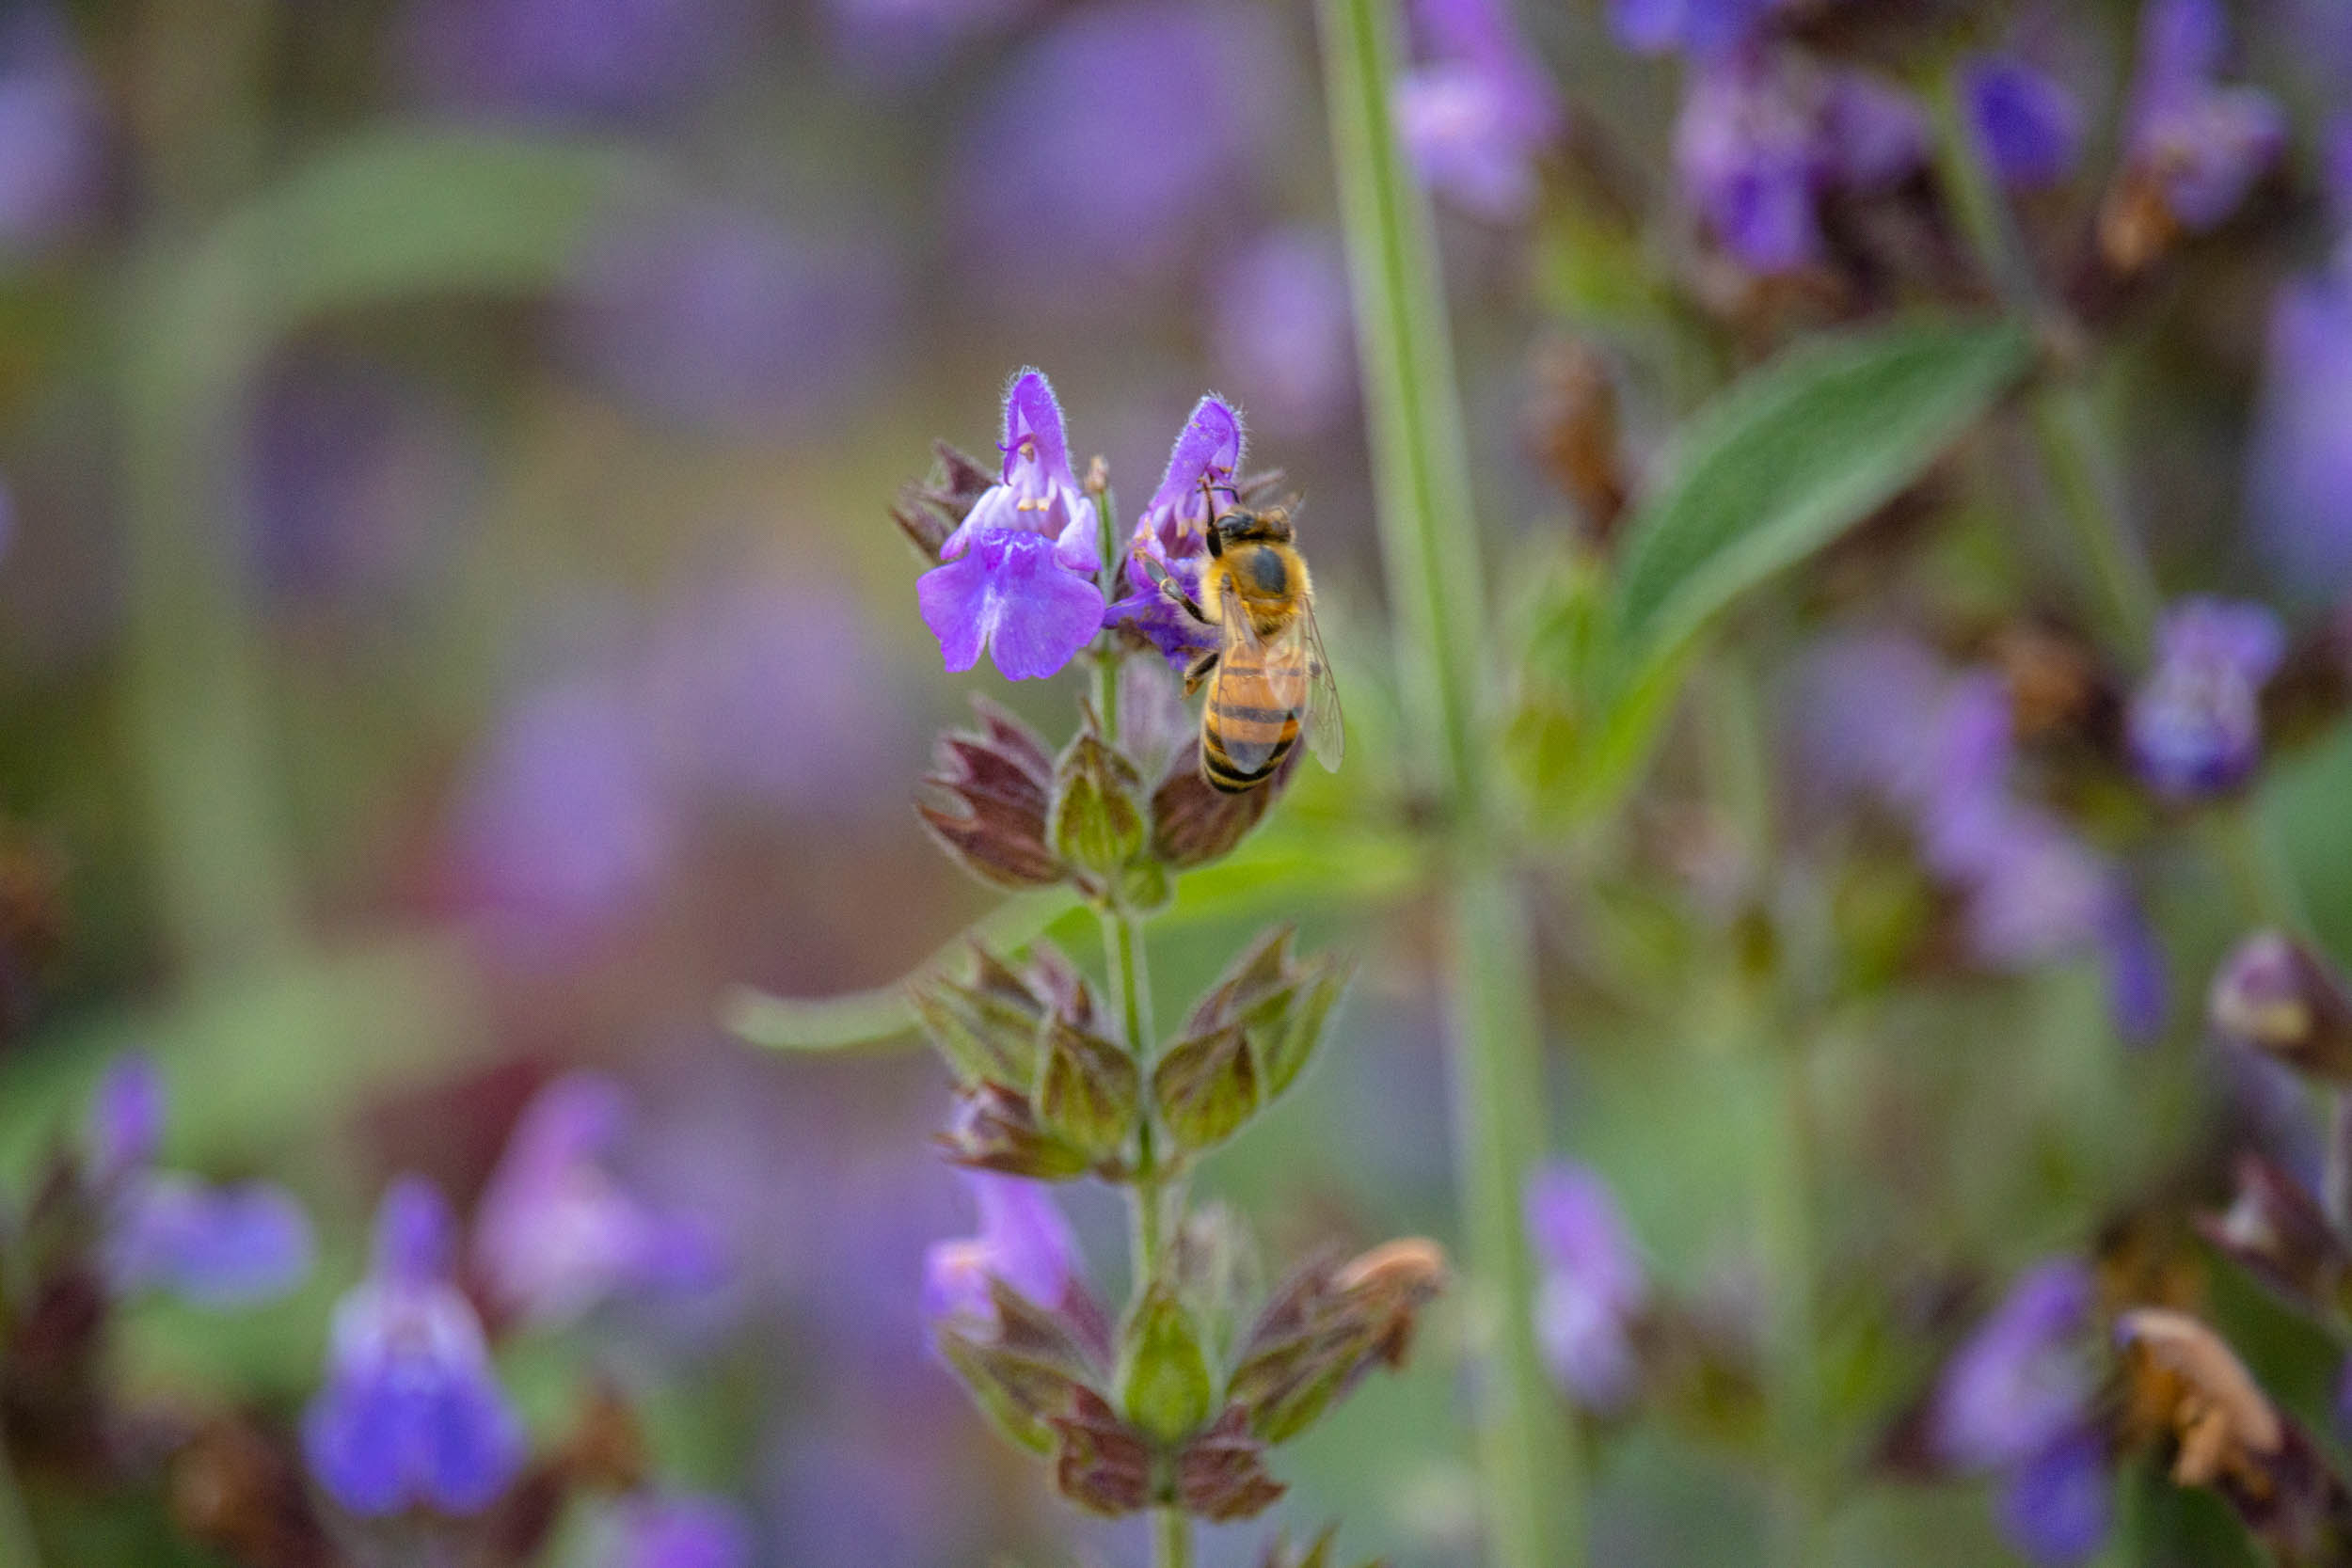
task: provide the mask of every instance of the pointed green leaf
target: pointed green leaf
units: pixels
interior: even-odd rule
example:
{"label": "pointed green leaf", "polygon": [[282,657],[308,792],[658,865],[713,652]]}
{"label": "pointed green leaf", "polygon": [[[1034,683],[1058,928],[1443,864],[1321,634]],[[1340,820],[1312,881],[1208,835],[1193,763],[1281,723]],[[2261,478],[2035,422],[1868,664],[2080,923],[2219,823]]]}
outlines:
{"label": "pointed green leaf", "polygon": [[1224,1141],[1243,1126],[1262,1102],[1259,1073],[1244,1030],[1238,1024],[1181,1040],[1161,1059],[1152,1075],[1153,1091],[1163,1123],[1181,1147],[1198,1150]]}
{"label": "pointed green leaf", "polygon": [[1057,1021],[1046,1025],[1034,1103],[1042,1125],[1100,1161],[1119,1153],[1134,1129],[1140,1100],[1140,1079],[1135,1061],[1105,1039]]}
{"label": "pointed green leaf", "polygon": [[1739,595],[1820,547],[1913,483],[2022,376],[2032,360],[2030,340],[2014,326],[1917,323],[1821,341],[1790,352],[1745,378],[1691,420],[1673,448],[1661,484],[1628,526],[1613,601],[1613,626],[1621,669],[1634,676],[1664,657]]}

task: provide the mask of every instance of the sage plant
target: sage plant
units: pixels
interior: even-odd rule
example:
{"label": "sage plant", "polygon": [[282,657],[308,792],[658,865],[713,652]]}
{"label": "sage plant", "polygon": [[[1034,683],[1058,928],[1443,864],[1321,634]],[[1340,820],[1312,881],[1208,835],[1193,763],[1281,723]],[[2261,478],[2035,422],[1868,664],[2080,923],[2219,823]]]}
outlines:
{"label": "sage plant", "polygon": [[[1057,745],[985,699],[974,727],[942,736],[917,810],[945,852],[981,879],[1007,889],[1069,888],[1097,912],[1104,964],[1098,982],[1044,942],[1017,956],[974,944],[969,973],[917,980],[914,1008],[957,1082],[956,1114],[938,1140],[946,1158],[973,1172],[980,1230],[932,1249],[925,1292],[940,1353],[1006,1434],[1051,1465],[1055,1486],[1081,1510],[1110,1516],[1151,1511],[1157,1564],[1189,1561],[1191,1520],[1247,1520],[1283,1496],[1267,1450],[1310,1428],[1370,1370],[1404,1359],[1418,1314],[1442,1286],[1445,1261],[1429,1241],[1398,1240],[1354,1258],[1312,1256],[1260,1302],[1242,1299],[1248,1240],[1230,1213],[1187,1206],[1188,1174],[1297,1081],[1322,1038],[1351,969],[1343,956],[1300,954],[1288,928],[1261,932],[1191,1008],[1171,1040],[1155,1040],[1144,927],[1184,872],[1227,854],[1276,801],[1295,761],[1256,790],[1227,796],[1206,784],[1169,673],[1200,648],[1205,635],[1156,584],[1163,576],[1197,593],[1216,496],[1263,496],[1279,476],[1247,476],[1240,415],[1217,397],[1202,398],[1178,436],[1164,480],[1129,531],[1121,531],[1104,463],[1076,471],[1060,407],[1042,373],[1016,375],[1005,398],[1000,464],[992,471],[944,444],[932,481],[909,490],[894,516],[930,566],[917,584],[920,608],[950,670],[969,670],[985,652],[1009,679],[1044,678],[1082,661],[1093,675],[1069,738]],[[1116,1315],[1090,1295],[1049,1185],[1090,1177],[1125,1189],[1133,1216],[1128,1297]]]}

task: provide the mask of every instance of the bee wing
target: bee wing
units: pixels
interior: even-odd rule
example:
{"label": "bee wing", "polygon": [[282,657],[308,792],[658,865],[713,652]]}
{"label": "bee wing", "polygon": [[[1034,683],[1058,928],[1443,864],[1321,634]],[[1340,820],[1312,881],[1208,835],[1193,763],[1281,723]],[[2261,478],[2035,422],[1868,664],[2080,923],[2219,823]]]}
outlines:
{"label": "bee wing", "polygon": [[1335,678],[1314,613],[1311,597],[1301,604],[1301,615],[1310,663],[1309,686],[1304,725],[1309,749],[1327,771],[1337,771],[1344,752],[1344,725]]}
{"label": "bee wing", "polygon": [[1248,609],[1228,594],[1220,606],[1220,659],[1211,689],[1206,718],[1214,720],[1216,738],[1227,758],[1243,773],[1257,773],[1272,761],[1289,720],[1301,714],[1308,699],[1308,657],[1295,619],[1271,638],[1262,638]]}

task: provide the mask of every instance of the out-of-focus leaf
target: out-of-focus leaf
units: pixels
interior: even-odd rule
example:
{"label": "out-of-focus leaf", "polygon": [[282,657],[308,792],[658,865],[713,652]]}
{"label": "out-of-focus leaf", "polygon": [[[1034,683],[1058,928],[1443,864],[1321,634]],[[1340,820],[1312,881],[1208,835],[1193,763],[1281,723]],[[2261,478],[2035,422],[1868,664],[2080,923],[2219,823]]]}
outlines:
{"label": "out-of-focus leaf", "polygon": [[904,976],[882,987],[831,998],[803,999],[778,997],[751,987],[733,988],[721,1002],[724,1027],[751,1043],[779,1050],[820,1052],[886,1044],[913,1033],[917,1023],[909,988],[961,960],[974,942],[996,951],[1022,947],[1042,935],[1056,921],[1077,907],[1077,895],[1059,888],[1011,896]]}
{"label": "out-of-focus leaf", "polygon": [[2030,341],[2014,326],[1934,322],[1825,340],[1792,351],[1741,381],[1692,419],[1668,457],[1661,482],[1629,523],[1612,607],[1614,641],[1629,687],[1739,595],[1820,547],[1914,482],[2023,374],[2030,360]]}

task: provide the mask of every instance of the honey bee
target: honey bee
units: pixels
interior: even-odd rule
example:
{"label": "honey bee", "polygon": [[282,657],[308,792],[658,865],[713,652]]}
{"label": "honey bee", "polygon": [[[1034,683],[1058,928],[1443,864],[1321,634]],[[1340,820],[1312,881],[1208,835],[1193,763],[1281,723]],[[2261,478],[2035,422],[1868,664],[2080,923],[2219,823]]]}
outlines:
{"label": "honey bee", "polygon": [[1336,685],[1315,621],[1310,571],[1295,544],[1290,506],[1216,513],[1214,494],[1203,481],[1212,504],[1200,598],[1195,601],[1165,570],[1152,569],[1156,582],[1196,620],[1218,629],[1218,648],[1199,658],[1185,673],[1186,695],[1209,682],[1200,732],[1200,768],[1204,780],[1218,791],[1238,794],[1258,786],[1273,774],[1304,733],[1312,754],[1327,769],[1337,769],[1343,751],[1343,729]]}

